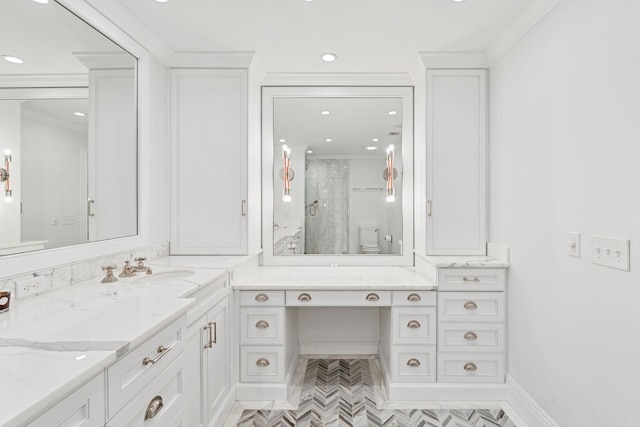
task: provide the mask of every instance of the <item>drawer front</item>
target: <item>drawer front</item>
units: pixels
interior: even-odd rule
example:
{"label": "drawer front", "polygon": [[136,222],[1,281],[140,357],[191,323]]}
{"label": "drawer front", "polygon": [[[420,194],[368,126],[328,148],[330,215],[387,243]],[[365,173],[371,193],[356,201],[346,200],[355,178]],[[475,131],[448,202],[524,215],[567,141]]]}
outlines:
{"label": "drawer front", "polygon": [[505,269],[497,268],[479,268],[475,269],[459,268],[440,268],[438,271],[438,289],[445,291],[504,291],[506,274]]}
{"label": "drawer front", "polygon": [[240,291],[240,306],[257,306],[261,307],[268,306],[285,306],[285,291]]}
{"label": "drawer front", "polygon": [[186,332],[186,317],[182,317],[172,324],[123,357],[113,365],[107,369],[108,390],[107,394],[109,399],[108,418],[112,417],[128,403],[182,353],[186,346],[185,342]]}
{"label": "drawer front", "polygon": [[438,353],[438,382],[447,383],[504,383],[505,378],[504,357],[502,354],[447,353]]}
{"label": "drawer front", "polygon": [[447,352],[452,351],[491,352],[498,353],[503,352],[505,348],[504,341],[505,337],[504,324],[500,323],[488,323],[440,322],[438,329],[438,350]]}
{"label": "drawer front", "polygon": [[432,344],[436,344],[436,307],[424,307],[419,309],[406,307],[392,307],[393,336],[392,339],[394,344],[416,344],[421,345]]}
{"label": "drawer front", "polygon": [[[175,360],[145,389],[134,399],[115,417],[108,423],[108,427],[116,427],[161,426],[173,427],[185,425],[186,407],[187,400],[183,393],[184,364],[185,360],[183,353]],[[160,409],[147,413],[158,401],[162,405]]]}
{"label": "drawer front", "polygon": [[417,383],[428,383],[436,381],[436,350],[435,346],[396,346],[393,348],[392,361],[392,379],[394,382]]}
{"label": "drawer front", "polygon": [[286,306],[308,306],[313,307],[324,306],[341,307],[339,306],[350,307],[348,306],[360,307],[391,306],[391,291],[286,291]]}
{"label": "drawer front", "polygon": [[392,301],[394,306],[436,306],[437,298],[437,291],[392,291]]}
{"label": "drawer front", "polygon": [[484,321],[499,322],[505,320],[505,312],[504,293],[500,292],[438,292],[438,317],[439,321]]}
{"label": "drawer front", "polygon": [[241,382],[254,382],[265,383],[280,382],[284,381],[284,347],[278,347],[242,346],[240,353],[240,376]]}
{"label": "drawer front", "polygon": [[249,307],[245,307],[241,308],[241,316],[240,320],[241,326],[241,344],[256,344],[277,345],[284,344],[284,308],[280,307],[267,308]]}
{"label": "drawer front", "polygon": [[101,373],[43,414],[27,425],[29,427],[48,427],[52,426],[65,427],[79,426],[88,427],[94,427],[103,426],[105,422],[104,374]]}

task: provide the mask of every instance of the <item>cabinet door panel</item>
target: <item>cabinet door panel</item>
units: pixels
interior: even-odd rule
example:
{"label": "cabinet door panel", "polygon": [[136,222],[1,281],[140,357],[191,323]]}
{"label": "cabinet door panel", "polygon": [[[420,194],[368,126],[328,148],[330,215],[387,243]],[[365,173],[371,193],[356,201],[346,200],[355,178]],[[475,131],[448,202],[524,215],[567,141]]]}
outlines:
{"label": "cabinet door panel", "polygon": [[205,349],[204,355],[207,367],[205,387],[207,391],[206,395],[206,407],[208,414],[207,419],[210,421],[216,416],[229,391],[230,386],[229,365],[230,367],[229,352],[230,348],[229,341],[229,322],[228,301],[225,299],[210,311],[208,315],[210,330],[212,339],[208,341],[212,347]]}

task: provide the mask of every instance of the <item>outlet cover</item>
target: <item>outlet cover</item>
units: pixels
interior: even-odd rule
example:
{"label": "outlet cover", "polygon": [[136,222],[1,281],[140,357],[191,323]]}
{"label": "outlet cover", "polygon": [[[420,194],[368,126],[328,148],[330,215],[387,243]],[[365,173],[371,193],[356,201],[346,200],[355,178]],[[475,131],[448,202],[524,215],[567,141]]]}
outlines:
{"label": "outlet cover", "polygon": [[36,294],[45,290],[45,282],[46,278],[43,276],[36,276],[22,280],[16,282],[16,299],[21,299],[30,295]]}
{"label": "outlet cover", "polygon": [[576,232],[568,232],[568,255],[575,257],[580,258],[580,233]]}
{"label": "outlet cover", "polygon": [[625,271],[630,271],[630,241],[627,239],[619,239],[602,236],[591,236],[591,263],[607,266]]}

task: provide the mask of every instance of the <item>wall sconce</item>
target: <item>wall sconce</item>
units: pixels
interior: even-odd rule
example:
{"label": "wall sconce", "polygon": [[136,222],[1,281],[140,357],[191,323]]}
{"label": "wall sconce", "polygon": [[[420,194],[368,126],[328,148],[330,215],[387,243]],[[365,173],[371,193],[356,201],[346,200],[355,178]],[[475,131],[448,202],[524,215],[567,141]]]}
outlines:
{"label": "wall sconce", "polygon": [[279,172],[280,177],[283,181],[283,195],[282,200],[285,202],[291,202],[291,182],[294,178],[295,174],[294,170],[290,167],[291,161],[291,152],[290,148],[286,145],[282,145],[283,168]]}
{"label": "wall sconce", "polygon": [[387,192],[386,201],[390,203],[395,201],[395,192],[393,182],[397,175],[397,171],[394,167],[394,154],[395,148],[393,144],[388,146],[387,151],[386,168],[383,172],[383,177],[387,182],[387,186],[386,188]]}
{"label": "wall sconce", "polygon": [[11,150],[5,150],[4,168],[0,168],[0,182],[5,182],[5,202],[12,202],[12,191],[10,181],[10,167],[12,160]]}

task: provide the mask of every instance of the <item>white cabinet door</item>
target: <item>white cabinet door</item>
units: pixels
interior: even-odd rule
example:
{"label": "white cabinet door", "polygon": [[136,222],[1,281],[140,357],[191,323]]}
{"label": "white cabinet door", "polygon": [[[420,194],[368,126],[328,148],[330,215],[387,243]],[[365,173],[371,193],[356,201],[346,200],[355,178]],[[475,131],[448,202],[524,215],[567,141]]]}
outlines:
{"label": "white cabinet door", "polygon": [[198,427],[206,425],[203,402],[203,387],[205,382],[203,360],[204,345],[208,336],[204,330],[204,326],[208,323],[206,313],[187,328],[187,344],[185,366],[185,377],[184,381],[185,389],[185,394],[187,398],[187,426]]}
{"label": "white cabinet door", "polygon": [[487,175],[486,168],[487,146],[487,70],[427,70],[427,79],[427,255],[484,255],[486,251],[487,230],[486,197]]}
{"label": "white cabinet door", "polygon": [[171,73],[171,142],[172,164],[171,253],[181,255],[242,255],[247,253],[247,113],[247,70],[231,69],[222,70],[206,69],[173,69]]}

